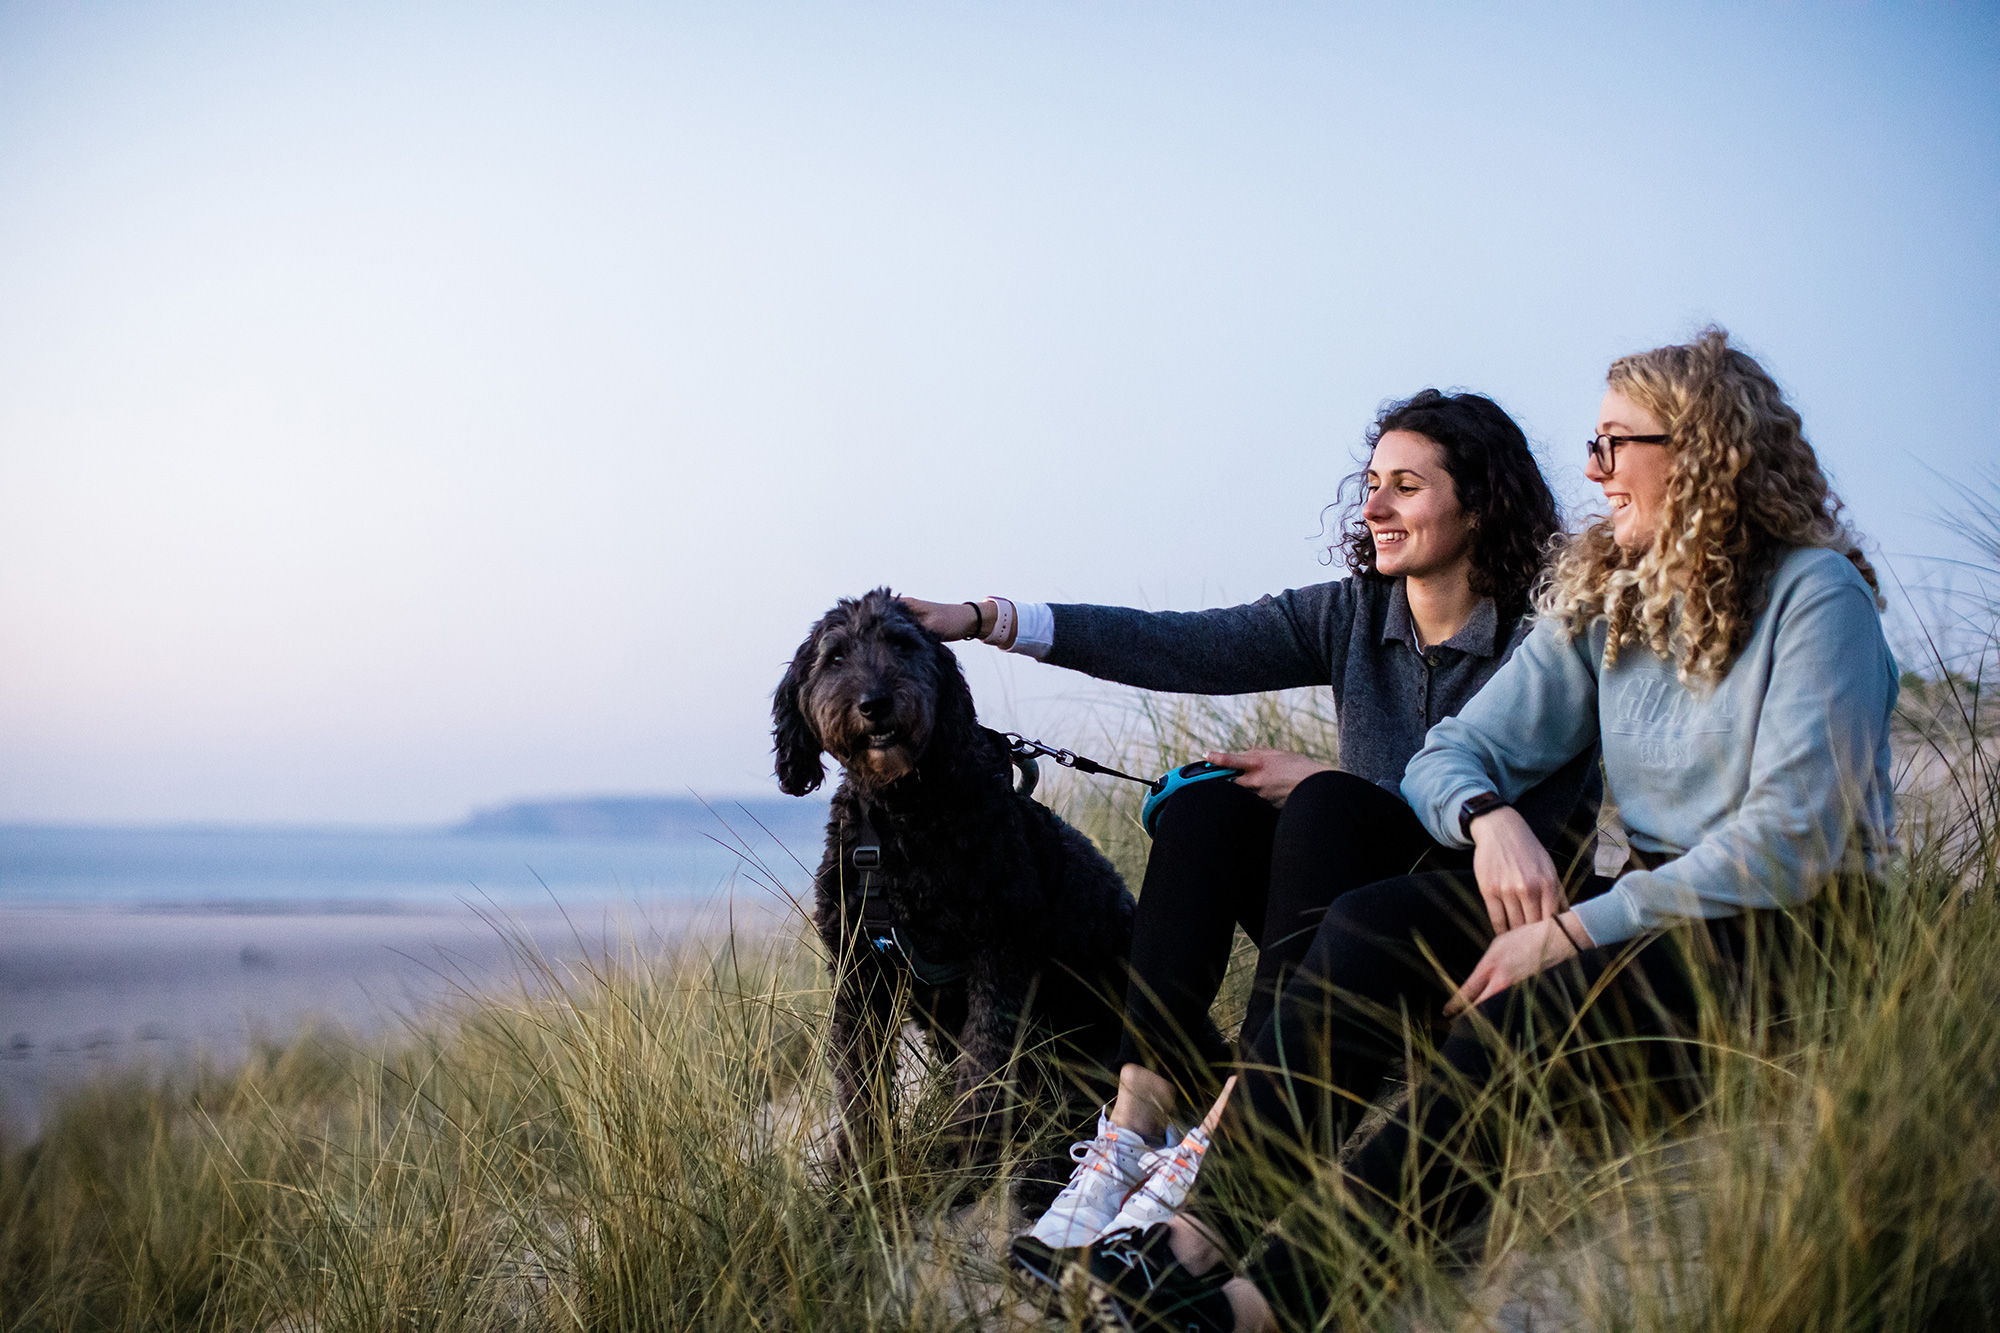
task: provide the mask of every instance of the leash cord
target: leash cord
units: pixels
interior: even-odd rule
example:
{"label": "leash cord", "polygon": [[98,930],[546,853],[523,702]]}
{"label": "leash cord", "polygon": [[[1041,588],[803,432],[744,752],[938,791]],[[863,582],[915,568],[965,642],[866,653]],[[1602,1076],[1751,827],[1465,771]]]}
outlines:
{"label": "leash cord", "polygon": [[1149,787],[1153,786],[1153,780],[1133,776],[1063,748],[1050,746],[1039,740],[1026,738],[1016,733],[1001,733],[1008,741],[1011,749],[1016,755],[1044,756],[1052,759],[1060,765],[1085,774],[1113,776]]}

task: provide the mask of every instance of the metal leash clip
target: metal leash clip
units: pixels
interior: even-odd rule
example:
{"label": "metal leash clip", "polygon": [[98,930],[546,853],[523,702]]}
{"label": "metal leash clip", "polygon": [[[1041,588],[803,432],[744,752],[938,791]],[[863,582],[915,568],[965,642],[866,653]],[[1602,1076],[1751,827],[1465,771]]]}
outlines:
{"label": "metal leash clip", "polygon": [[[1030,770],[1022,762],[1031,767],[1037,755],[1051,758],[1060,765],[1085,774],[1113,776],[1151,787],[1151,780],[1133,776],[1063,748],[1050,746],[1041,741],[1024,737],[1017,733],[1007,732],[1002,734],[1008,741],[1018,767],[1023,767],[1024,774]],[[1031,778],[1028,785],[1031,791],[1033,783]]]}
{"label": "metal leash clip", "polygon": [[1032,796],[1038,784],[1039,772],[1037,753],[1038,742],[1030,742],[1014,733],[1002,733],[1009,743],[1009,758],[1018,775],[1015,791],[1018,796]]}
{"label": "metal leash clip", "polygon": [[1053,758],[1063,766],[1074,767],[1077,756],[1068,750],[1050,746],[1038,740],[1027,738],[1017,733],[1008,732],[1003,734],[1010,744],[1010,748],[1016,753],[1031,758],[1042,756]]}

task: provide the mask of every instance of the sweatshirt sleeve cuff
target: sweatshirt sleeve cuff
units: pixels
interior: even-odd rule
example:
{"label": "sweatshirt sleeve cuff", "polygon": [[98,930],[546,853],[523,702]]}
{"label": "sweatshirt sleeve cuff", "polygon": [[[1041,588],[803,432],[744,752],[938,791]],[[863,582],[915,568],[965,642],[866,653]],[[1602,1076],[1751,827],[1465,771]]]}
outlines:
{"label": "sweatshirt sleeve cuff", "polygon": [[1045,658],[1054,644],[1054,617],[1050,604],[1016,602],[1017,626],[1014,641],[1006,650],[1040,660]]}
{"label": "sweatshirt sleeve cuff", "polygon": [[1457,784],[1446,792],[1442,798],[1434,802],[1426,800],[1422,792],[1415,793],[1417,800],[1411,800],[1413,793],[1407,777],[1401,794],[1427,825],[1431,834],[1441,845],[1458,849],[1469,849],[1475,845],[1459,826],[1459,813],[1466,802],[1479,795],[1493,791],[1495,784],[1485,779],[1468,779]]}
{"label": "sweatshirt sleeve cuff", "polygon": [[1571,909],[1596,946],[1606,946],[1622,942],[1639,934],[1643,928],[1638,909],[1631,887],[1622,882],[1599,896],[1574,905]]}

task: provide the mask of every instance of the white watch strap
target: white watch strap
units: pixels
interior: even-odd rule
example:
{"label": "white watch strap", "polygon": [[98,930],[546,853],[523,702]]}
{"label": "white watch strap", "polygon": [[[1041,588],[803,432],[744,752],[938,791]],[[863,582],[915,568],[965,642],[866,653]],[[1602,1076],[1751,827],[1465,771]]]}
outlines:
{"label": "white watch strap", "polygon": [[1017,618],[1016,609],[1011,600],[997,596],[990,596],[986,599],[995,603],[997,611],[993,625],[982,637],[982,641],[991,645],[1004,647],[1012,644]]}

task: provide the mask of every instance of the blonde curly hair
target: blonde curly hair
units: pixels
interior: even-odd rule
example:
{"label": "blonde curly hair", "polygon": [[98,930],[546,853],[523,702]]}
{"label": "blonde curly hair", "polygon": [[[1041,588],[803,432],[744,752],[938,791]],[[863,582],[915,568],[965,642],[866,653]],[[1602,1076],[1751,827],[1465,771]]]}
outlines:
{"label": "blonde curly hair", "polygon": [[1813,546],[1838,551],[1852,561],[1883,605],[1878,580],[1802,432],[1802,419],[1760,364],[1729,344],[1726,331],[1711,325],[1692,342],[1622,357],[1608,371],[1607,384],[1661,421],[1673,455],[1659,537],[1643,551],[1627,552],[1614,541],[1609,516],[1593,522],[1558,551],[1537,597],[1537,609],[1578,637],[1601,616],[1608,624],[1605,666],[1615,662],[1622,644],[1642,644],[1675,663],[1682,682],[1718,681],[1742,647],[1763,604],[1770,574],[1788,549]]}

